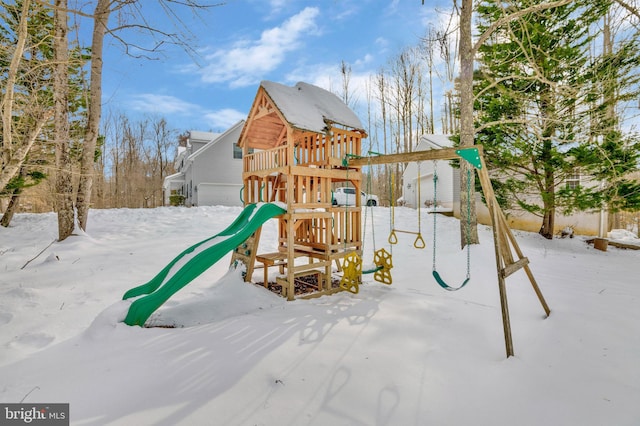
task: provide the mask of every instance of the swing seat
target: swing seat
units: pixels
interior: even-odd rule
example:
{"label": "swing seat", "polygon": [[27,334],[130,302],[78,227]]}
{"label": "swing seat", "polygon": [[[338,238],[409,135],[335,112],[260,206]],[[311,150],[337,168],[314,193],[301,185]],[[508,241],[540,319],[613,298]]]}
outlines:
{"label": "swing seat", "polygon": [[362,267],[362,259],[355,253],[351,253],[344,258],[342,268],[343,266],[343,276],[339,284],[340,288],[354,294],[358,294],[361,281]]}
{"label": "swing seat", "polygon": [[376,267],[369,269],[362,270],[362,274],[371,274],[379,271],[383,269],[383,266],[376,266]]}
{"label": "swing seat", "polygon": [[439,273],[435,270],[433,270],[432,274],[437,283],[444,289],[450,291],[455,291],[459,290],[465,286],[470,280],[470,277],[467,277],[463,283],[458,287],[453,287],[448,285],[441,277]]}

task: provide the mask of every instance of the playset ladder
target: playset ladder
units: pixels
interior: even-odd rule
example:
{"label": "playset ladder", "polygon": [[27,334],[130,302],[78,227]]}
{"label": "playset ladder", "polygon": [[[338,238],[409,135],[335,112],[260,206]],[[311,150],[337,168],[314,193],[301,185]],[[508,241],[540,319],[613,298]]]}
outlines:
{"label": "playset ladder", "polygon": [[257,250],[259,243],[262,227],[259,227],[253,234],[233,251],[231,261],[231,265],[236,265],[238,261],[244,263],[246,266],[246,272],[244,276],[245,282],[250,282],[252,277],[255,265]]}

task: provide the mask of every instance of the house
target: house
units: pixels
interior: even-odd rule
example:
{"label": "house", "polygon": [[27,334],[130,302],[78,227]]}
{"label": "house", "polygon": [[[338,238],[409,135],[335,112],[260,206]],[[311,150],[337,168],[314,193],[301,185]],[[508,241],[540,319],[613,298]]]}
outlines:
{"label": "house", "polygon": [[[434,186],[433,177],[435,168],[437,175],[436,199],[438,210],[451,212],[454,208],[454,201],[459,202],[459,169],[455,169],[446,161],[427,161],[419,163],[412,162],[407,165],[402,177],[402,201],[406,206],[416,208],[419,203],[423,207],[432,208],[434,197]],[[426,134],[421,136],[419,142],[414,151],[421,151],[434,149],[451,148],[453,144],[448,135],[438,135]]]}
{"label": "house", "polygon": [[165,178],[163,185],[164,199],[165,205],[169,205],[169,198],[171,194],[178,194],[184,196],[184,205],[189,206],[212,205],[243,206],[240,193],[242,189],[242,151],[237,145],[244,123],[243,119],[221,134],[198,131],[190,131],[185,147],[180,147],[176,162],[176,168],[178,172]]}
{"label": "house", "polygon": [[[569,215],[563,215],[558,209],[554,219],[554,234],[559,235],[571,228],[570,234],[590,235],[606,237],[608,224],[608,212],[603,209],[598,211],[576,211]],[[542,224],[542,217],[519,208],[512,208],[505,211],[509,228],[533,232],[539,232]],[[582,173],[576,169],[573,174],[569,174],[562,182],[558,183],[558,188],[562,185],[572,188],[577,186],[592,187],[601,184],[593,176]],[[482,202],[477,199],[476,204],[478,222],[485,224],[491,223],[488,210]],[[531,194],[526,196],[521,196],[527,203],[541,203],[539,194]],[[491,177],[499,180],[502,176],[498,173],[491,173]]]}
{"label": "house", "polygon": [[[434,192],[433,177],[435,164],[437,171],[437,202],[439,211],[452,212],[455,217],[460,217],[460,176],[459,169],[452,167],[448,161],[426,161],[421,163],[409,163],[403,173],[402,200],[408,207],[416,208],[418,201],[424,207],[430,208],[433,204]],[[568,216],[557,214],[555,218],[555,233],[559,233],[566,228],[570,228],[576,233],[584,235],[605,235],[607,228],[607,212],[576,212]],[[509,228],[535,232],[539,232],[542,221],[540,217],[526,211],[512,209],[505,212]],[[415,151],[446,148],[450,148],[454,145],[447,135],[422,135]],[[487,207],[481,200],[480,195],[476,193],[476,209],[478,222],[482,224],[490,224],[491,220]],[[592,185],[597,184],[590,176],[586,176],[576,172],[565,180],[565,185]]]}

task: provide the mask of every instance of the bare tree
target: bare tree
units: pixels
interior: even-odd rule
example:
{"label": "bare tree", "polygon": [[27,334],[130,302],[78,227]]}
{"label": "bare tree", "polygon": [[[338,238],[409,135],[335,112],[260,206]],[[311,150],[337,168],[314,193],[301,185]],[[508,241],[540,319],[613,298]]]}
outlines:
{"label": "bare tree", "polygon": [[350,82],[351,74],[352,70],[350,65],[343,60],[342,59],[340,66],[340,70],[342,90],[342,99],[345,104],[353,108],[354,99],[350,89]]}
{"label": "bare tree", "polygon": [[[77,199],[78,215],[79,226],[86,231],[93,183],[96,144],[101,114],[101,97],[103,50],[104,37],[109,34],[122,43],[128,53],[132,46],[119,32],[133,29],[137,31],[151,35],[156,41],[149,46],[135,46],[137,50],[144,52],[140,57],[150,58],[166,43],[176,44],[192,54],[193,50],[186,35],[189,30],[183,23],[176,11],[176,7],[186,7],[193,13],[197,13],[202,10],[222,5],[220,4],[204,4],[197,0],[159,0],[158,5],[177,26],[182,28],[184,33],[169,33],[151,24],[143,12],[143,0],[97,0],[96,6],[92,15],[94,21],[92,38],[90,96],[87,125],[85,132],[81,168],[81,175]],[[129,14],[134,18],[129,22],[124,19],[118,27],[108,28],[109,19],[112,13],[126,7]]]}
{"label": "bare tree", "polygon": [[[391,153],[389,142],[389,131],[388,127],[389,123],[388,112],[388,106],[389,102],[388,97],[388,90],[389,90],[385,71],[382,69],[378,71],[375,77],[375,87],[377,90],[380,112],[382,135],[383,154]],[[385,183],[386,193],[391,194],[392,190],[390,184],[391,165],[385,164],[384,167],[384,174],[382,179]],[[390,198],[388,203],[392,203],[395,201]]]}
{"label": "bare tree", "polygon": [[60,242],[72,234],[74,227],[73,192],[69,138],[70,134],[69,115],[68,65],[69,53],[68,41],[67,0],[55,0],[54,19],[55,34],[54,39],[54,54],[55,70],[53,86],[54,98],[54,137],[56,148],[56,209],[58,217],[58,235]]}
{"label": "bare tree", "polygon": [[[460,98],[460,147],[469,147],[474,145],[473,94],[473,70],[476,51],[473,46],[471,29],[473,4],[473,0],[462,0],[462,5],[460,13],[460,39],[459,44],[460,66],[459,88]],[[475,207],[475,174],[472,166],[464,161],[460,161],[461,174],[460,189],[460,227],[461,247],[465,247],[466,243],[473,244],[478,243],[477,224],[477,219]]]}
{"label": "bare tree", "polygon": [[76,201],[78,224],[82,230],[86,230],[92,190],[96,147],[98,138],[102,106],[102,72],[104,37],[108,30],[107,26],[112,9],[112,0],[98,0],[93,15],[94,20],[92,34],[91,57],[89,95],[87,115],[87,122],[84,133],[83,149],[81,154],[80,177]]}
{"label": "bare tree", "polygon": [[103,122],[104,142],[99,163],[104,172],[101,185],[93,189],[96,202],[106,207],[154,207],[162,205],[162,184],[165,177],[175,172],[171,159],[175,156],[176,142],[179,138],[177,131],[168,127],[166,119],[162,117],[150,117],[140,120],[131,120],[122,113],[114,113],[110,111]]}
{"label": "bare tree", "polygon": [[152,175],[153,185],[153,206],[162,205],[162,185],[166,176],[174,173],[174,168],[170,158],[174,158],[175,154],[175,142],[177,139],[177,131],[168,128],[167,121],[163,118],[157,118],[152,120],[151,125],[151,130],[152,140],[154,144],[154,151]]}

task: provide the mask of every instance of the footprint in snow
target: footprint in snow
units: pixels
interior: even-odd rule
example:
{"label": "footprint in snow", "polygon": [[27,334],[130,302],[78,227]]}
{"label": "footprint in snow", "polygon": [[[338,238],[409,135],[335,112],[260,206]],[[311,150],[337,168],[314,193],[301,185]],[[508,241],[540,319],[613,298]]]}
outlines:
{"label": "footprint in snow", "polygon": [[14,338],[15,339],[8,343],[10,347],[19,348],[33,348],[37,349],[42,348],[50,344],[55,338],[54,336],[44,333],[32,333],[28,332]]}
{"label": "footprint in snow", "polygon": [[13,318],[13,314],[4,312],[0,312],[0,325],[8,324]]}

